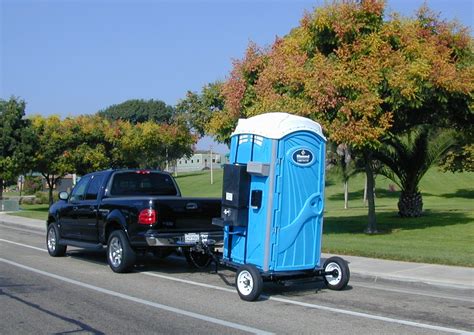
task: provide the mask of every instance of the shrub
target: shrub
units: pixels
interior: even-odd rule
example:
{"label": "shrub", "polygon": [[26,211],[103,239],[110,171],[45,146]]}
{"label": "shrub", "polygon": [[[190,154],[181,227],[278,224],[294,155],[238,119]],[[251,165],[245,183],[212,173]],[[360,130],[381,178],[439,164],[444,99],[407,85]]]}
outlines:
{"label": "shrub", "polygon": [[24,193],[27,194],[34,194],[42,190],[42,178],[38,176],[27,176],[25,177],[24,188]]}
{"label": "shrub", "polygon": [[20,203],[19,201],[20,205],[26,204],[24,205],[30,205],[35,203],[35,199],[37,198],[33,197],[29,196],[30,197],[20,197]]}

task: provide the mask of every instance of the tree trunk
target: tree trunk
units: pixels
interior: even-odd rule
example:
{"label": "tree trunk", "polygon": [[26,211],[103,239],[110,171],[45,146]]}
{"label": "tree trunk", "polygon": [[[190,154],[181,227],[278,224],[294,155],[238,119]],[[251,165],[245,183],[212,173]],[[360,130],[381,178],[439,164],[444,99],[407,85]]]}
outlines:
{"label": "tree trunk", "polygon": [[48,187],[48,192],[49,206],[50,208],[54,201],[53,196],[53,188],[55,181],[55,177],[48,174],[48,175],[43,174],[43,176],[46,180]]}
{"label": "tree trunk", "polygon": [[53,187],[49,186],[48,194],[49,196],[49,207],[51,207],[51,205],[52,205],[54,201],[53,196]]}
{"label": "tree trunk", "polygon": [[3,182],[4,182],[2,178],[0,178],[0,200],[4,199],[3,198]]}
{"label": "tree trunk", "polygon": [[344,183],[344,209],[348,209],[348,182],[347,179]]}
{"label": "tree trunk", "polygon": [[363,202],[364,206],[367,206],[367,174],[365,177],[364,189]]}
{"label": "tree trunk", "polygon": [[375,209],[375,199],[374,195],[375,183],[374,175],[372,167],[372,152],[368,151],[364,151],[365,164],[365,168],[367,180],[367,191],[368,213],[368,225],[365,231],[366,233],[371,234],[377,233],[377,229]]}
{"label": "tree trunk", "polygon": [[417,217],[421,216],[422,212],[423,206],[422,196],[420,192],[408,192],[402,191],[400,195],[399,202],[398,201],[399,215],[402,217]]}

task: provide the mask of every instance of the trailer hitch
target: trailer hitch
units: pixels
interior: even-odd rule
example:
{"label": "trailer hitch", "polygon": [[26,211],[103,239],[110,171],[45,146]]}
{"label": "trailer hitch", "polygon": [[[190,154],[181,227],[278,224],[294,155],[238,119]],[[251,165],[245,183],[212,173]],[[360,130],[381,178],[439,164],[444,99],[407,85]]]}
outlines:
{"label": "trailer hitch", "polygon": [[202,250],[208,255],[212,258],[212,262],[214,262],[214,273],[218,274],[218,267],[220,263],[220,259],[217,256],[209,246],[208,244],[202,242],[198,242],[197,244],[197,248],[198,247]]}

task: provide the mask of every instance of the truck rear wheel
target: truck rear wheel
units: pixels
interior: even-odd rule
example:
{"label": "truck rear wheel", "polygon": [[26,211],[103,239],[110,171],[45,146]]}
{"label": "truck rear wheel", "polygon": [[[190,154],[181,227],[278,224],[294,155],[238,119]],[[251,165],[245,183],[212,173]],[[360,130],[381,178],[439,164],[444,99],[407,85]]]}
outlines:
{"label": "truck rear wheel", "polygon": [[120,230],[114,230],[110,235],[108,240],[107,249],[107,260],[110,267],[114,272],[119,273],[123,273],[130,272],[135,262],[136,257],[134,252],[130,245],[127,237],[124,231]]}

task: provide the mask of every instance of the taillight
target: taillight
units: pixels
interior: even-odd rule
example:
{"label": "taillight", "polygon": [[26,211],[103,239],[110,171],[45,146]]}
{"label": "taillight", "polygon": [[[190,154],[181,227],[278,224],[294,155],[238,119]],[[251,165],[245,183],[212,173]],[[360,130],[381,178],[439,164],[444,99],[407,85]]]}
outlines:
{"label": "taillight", "polygon": [[141,224],[148,225],[152,224],[156,222],[157,214],[155,210],[153,209],[142,209],[144,210],[140,211],[138,218],[138,223]]}

